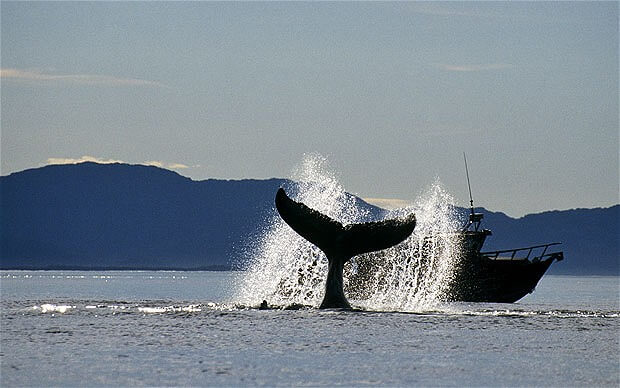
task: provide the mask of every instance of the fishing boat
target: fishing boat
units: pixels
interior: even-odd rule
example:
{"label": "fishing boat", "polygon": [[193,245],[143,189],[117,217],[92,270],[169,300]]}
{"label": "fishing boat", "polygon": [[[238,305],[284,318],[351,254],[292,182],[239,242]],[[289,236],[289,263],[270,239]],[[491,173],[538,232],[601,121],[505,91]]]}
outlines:
{"label": "fishing boat", "polygon": [[472,205],[468,222],[461,233],[462,249],[462,256],[449,286],[448,299],[455,301],[512,303],[517,301],[533,291],[541,278],[554,261],[563,261],[563,252],[555,249],[562,243],[557,242],[512,249],[492,251],[482,251],[485,239],[493,233],[487,229],[479,229],[484,214],[475,213]]}

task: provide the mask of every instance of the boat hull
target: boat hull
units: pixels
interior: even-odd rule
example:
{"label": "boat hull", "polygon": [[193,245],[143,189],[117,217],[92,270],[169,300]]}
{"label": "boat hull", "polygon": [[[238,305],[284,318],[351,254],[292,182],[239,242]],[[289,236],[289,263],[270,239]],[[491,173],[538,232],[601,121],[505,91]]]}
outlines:
{"label": "boat hull", "polygon": [[550,266],[554,259],[550,258],[536,262],[525,259],[490,259],[483,256],[479,256],[465,261],[456,272],[454,278],[449,287],[448,299],[452,301],[479,302],[512,303],[517,301],[533,291],[544,274]]}

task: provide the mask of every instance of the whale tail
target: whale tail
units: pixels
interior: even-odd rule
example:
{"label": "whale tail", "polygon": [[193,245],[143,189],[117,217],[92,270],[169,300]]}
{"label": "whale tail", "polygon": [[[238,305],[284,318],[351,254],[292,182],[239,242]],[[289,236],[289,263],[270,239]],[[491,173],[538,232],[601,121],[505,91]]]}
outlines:
{"label": "whale tail", "polygon": [[307,240],[321,249],[327,256],[329,261],[333,257],[339,257],[345,262],[355,255],[386,249],[403,241],[414,231],[416,220],[413,214],[402,220],[396,219],[356,224],[344,225],[317,211],[310,208],[302,203],[290,199],[281,187],[276,194],[276,207],[282,218],[290,227]]}
{"label": "whale tail", "polygon": [[302,203],[294,201],[287,196],[281,187],[277,192],[275,201],[276,207],[282,218],[290,227],[307,240],[318,247],[326,254],[329,264],[325,288],[325,295],[319,308],[341,308],[350,309],[351,307],[345,296],[343,288],[343,272],[344,264],[356,255],[385,249],[404,241],[413,231],[416,223],[415,216],[412,214],[403,220],[390,220],[358,224],[344,225],[319,212],[308,207]]}

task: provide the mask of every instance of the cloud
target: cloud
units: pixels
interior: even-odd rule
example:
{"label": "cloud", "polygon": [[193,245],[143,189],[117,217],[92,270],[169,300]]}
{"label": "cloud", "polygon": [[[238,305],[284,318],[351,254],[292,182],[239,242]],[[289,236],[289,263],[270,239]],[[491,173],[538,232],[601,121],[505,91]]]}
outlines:
{"label": "cloud", "polygon": [[379,198],[361,198],[366,202],[379,207],[389,210],[408,207],[412,205],[412,203],[406,200],[399,199]]}
{"label": "cloud", "polygon": [[180,163],[171,163],[170,165],[169,163],[167,167],[171,169],[185,169],[190,168],[190,167],[184,164]]}
{"label": "cloud", "polygon": [[0,78],[4,80],[31,81],[31,82],[50,83],[54,82],[59,83],[69,83],[82,85],[99,86],[138,86],[167,87],[160,82],[133,78],[122,78],[104,75],[80,74],[70,74],[66,75],[46,73],[35,70],[23,70],[12,68],[2,68],[0,71]]}
{"label": "cloud", "polygon": [[[76,164],[86,162],[93,162],[101,164],[127,163],[121,160],[111,159],[103,159],[91,156],[86,155],[79,158],[48,158],[46,164],[50,165],[51,164]],[[181,163],[167,163],[159,161],[147,161],[139,164],[150,166],[153,166],[161,168],[172,169],[185,169],[195,167],[200,167],[200,165],[195,165],[191,167]]]}
{"label": "cloud", "polygon": [[147,161],[142,164],[149,166],[153,166],[163,168],[164,166],[164,164],[162,162],[158,161]]}
{"label": "cloud", "polygon": [[424,15],[437,16],[456,16],[475,17],[488,16],[488,14],[484,14],[479,12],[472,9],[466,9],[462,7],[458,8],[458,9],[450,4],[449,3],[447,7],[443,4],[430,3],[422,2],[414,2],[410,5],[412,12]]}
{"label": "cloud", "polygon": [[428,123],[430,124],[417,127],[415,132],[422,136],[436,137],[457,136],[478,136],[484,134],[486,130],[485,128],[479,126],[473,127],[456,123]]}
{"label": "cloud", "polygon": [[453,2],[423,2],[410,2],[410,10],[416,14],[431,16],[457,18],[469,18],[493,20],[512,20],[517,21],[549,23],[555,21],[563,21],[554,14],[552,19],[546,15],[539,15],[532,12],[532,8],[507,7],[498,2],[497,4],[488,4],[484,2]]}
{"label": "cloud", "polygon": [[167,163],[160,161],[148,161],[141,164],[152,166],[163,168],[172,169],[186,169],[191,167],[181,163]]}
{"label": "cloud", "polygon": [[436,64],[435,66],[445,71],[460,72],[476,72],[493,70],[497,70],[514,68],[514,65],[510,64],[502,63],[493,63],[491,64],[478,64],[460,65],[440,64]]}
{"label": "cloud", "polygon": [[75,164],[85,162],[93,162],[102,164],[125,163],[120,160],[106,159],[102,159],[91,156],[85,155],[78,159],[72,158],[47,158],[47,164]]}

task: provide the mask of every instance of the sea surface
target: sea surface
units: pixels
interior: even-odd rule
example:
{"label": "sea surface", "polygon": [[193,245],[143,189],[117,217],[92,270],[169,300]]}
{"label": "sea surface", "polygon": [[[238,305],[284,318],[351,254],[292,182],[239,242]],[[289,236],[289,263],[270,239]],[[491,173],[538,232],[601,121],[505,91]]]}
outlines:
{"label": "sea surface", "polygon": [[0,271],[1,297],[0,386],[257,386],[335,386],[390,385],[395,386],[620,386],[620,277],[544,276],[534,293],[513,304],[439,303],[431,309],[411,312],[319,310],[313,307],[260,310],[255,306],[244,306],[235,301],[234,288],[240,274],[235,272],[113,271]]}

